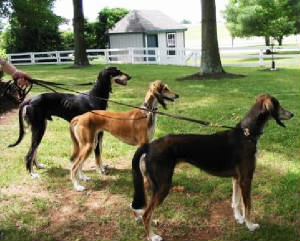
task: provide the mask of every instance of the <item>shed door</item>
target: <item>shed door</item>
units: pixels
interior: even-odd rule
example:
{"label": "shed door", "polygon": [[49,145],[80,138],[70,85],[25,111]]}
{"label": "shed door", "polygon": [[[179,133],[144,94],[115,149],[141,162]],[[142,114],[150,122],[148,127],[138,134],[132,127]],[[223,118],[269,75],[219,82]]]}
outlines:
{"label": "shed door", "polygon": [[[147,39],[146,37],[147,45],[145,45],[149,48],[157,48],[158,46],[158,38],[157,34],[147,34]],[[155,55],[155,51],[153,50],[149,50],[147,51],[148,53],[146,54],[151,55]],[[156,61],[156,58],[154,57],[148,57],[148,61]]]}
{"label": "shed door", "polygon": [[147,37],[147,47],[158,47],[158,38],[157,34],[148,34]]}

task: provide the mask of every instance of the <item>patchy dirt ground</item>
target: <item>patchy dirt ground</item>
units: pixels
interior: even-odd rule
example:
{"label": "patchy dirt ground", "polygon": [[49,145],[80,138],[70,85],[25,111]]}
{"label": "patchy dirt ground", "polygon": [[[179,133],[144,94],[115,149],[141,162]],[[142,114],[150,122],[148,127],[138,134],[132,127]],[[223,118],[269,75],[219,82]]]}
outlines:
{"label": "patchy dirt ground", "polygon": [[4,114],[0,115],[0,125],[2,124],[6,124],[10,122],[8,121],[12,120],[10,119],[17,115],[18,111],[19,110],[15,109],[11,111]]}

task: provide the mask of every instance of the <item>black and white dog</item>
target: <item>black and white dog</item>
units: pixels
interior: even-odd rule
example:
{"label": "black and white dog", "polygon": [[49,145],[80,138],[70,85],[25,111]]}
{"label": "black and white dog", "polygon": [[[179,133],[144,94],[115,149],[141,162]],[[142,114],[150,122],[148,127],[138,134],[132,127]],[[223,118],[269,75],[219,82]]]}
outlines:
{"label": "black and white dog", "polygon": [[[45,165],[38,163],[36,156],[38,147],[46,130],[47,120],[52,120],[51,116],[57,116],[64,119],[69,122],[71,121],[73,117],[80,115],[91,110],[105,110],[107,107],[107,100],[112,89],[111,86],[113,82],[122,85],[126,85],[128,80],[131,78],[128,74],[122,72],[115,67],[107,67],[100,72],[96,82],[91,90],[84,95],[80,94],[75,95],[67,93],[44,93],[22,103],[19,110],[19,137],[16,143],[9,145],[9,147],[13,147],[17,145],[22,141],[24,134],[24,120],[31,126],[32,136],[31,146],[26,156],[26,167],[32,177],[37,178],[38,174],[34,173],[33,164],[34,164],[39,168],[44,168]],[[98,134],[98,139],[95,150],[95,154],[100,153],[99,141],[102,141],[103,132]],[[105,168],[99,160],[96,162],[97,170],[101,172],[105,172]],[[104,98],[105,99],[96,98],[98,97]]]}
{"label": "black and white dog", "polygon": [[[136,217],[143,220],[148,240],[153,241],[159,241],[163,239],[152,232],[151,223],[152,213],[157,206],[162,203],[168,194],[172,184],[172,178],[176,164],[180,162],[187,162],[213,175],[221,177],[233,177],[233,183],[232,206],[235,218],[240,225],[245,222],[248,229],[252,231],[260,227],[259,225],[251,222],[250,217],[251,199],[250,195],[251,191],[251,184],[256,164],[255,154],[257,149],[257,143],[265,125],[270,118],[274,118],[279,125],[284,126],[281,120],[287,120],[293,117],[292,113],[282,108],[277,100],[268,94],[265,94],[258,97],[255,103],[247,115],[239,122],[235,128],[210,135],[195,135],[191,134],[175,135],[168,135],[138,148],[134,155],[132,162],[132,167],[134,187],[134,196],[131,207]],[[145,191],[143,178],[147,178],[152,190],[152,195],[148,204],[145,197]]]}

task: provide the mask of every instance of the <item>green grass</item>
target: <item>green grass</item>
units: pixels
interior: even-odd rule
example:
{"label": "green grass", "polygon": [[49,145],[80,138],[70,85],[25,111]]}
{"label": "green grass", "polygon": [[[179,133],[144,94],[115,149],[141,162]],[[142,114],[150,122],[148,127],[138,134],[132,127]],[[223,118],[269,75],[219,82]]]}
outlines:
{"label": "green grass", "polygon": [[[177,81],[176,78],[195,73],[199,69],[194,67],[131,65],[117,65],[122,70],[133,76],[127,87],[114,85],[111,99],[135,105],[141,105],[150,82],[159,79],[167,83],[169,87],[180,94],[180,98],[174,103],[169,104],[167,112],[227,125],[234,125],[245,115],[260,93],[270,93],[280,100],[281,104],[295,114],[294,118],[286,122],[286,129],[279,126],[271,120],[258,144],[257,167],[252,188],[253,209],[252,218],[262,226],[258,231],[248,232],[244,225],[235,224],[230,205],[231,180],[213,177],[187,164],[182,164],[177,167],[173,180],[173,186],[183,186],[184,190],[180,192],[172,191],[165,201],[154,214],[154,219],[160,220],[156,231],[168,240],[233,240],[298,241],[300,237],[299,229],[300,221],[300,204],[299,129],[300,125],[299,110],[299,68],[282,68],[277,71],[267,71],[257,68],[225,68],[228,72],[247,75],[243,78],[199,81]],[[104,136],[103,162],[110,165],[110,173],[106,176],[100,176],[94,172],[94,162],[92,156],[86,163],[86,173],[93,179],[85,184],[89,191],[82,193],[73,192],[69,176],[70,165],[68,159],[71,152],[71,143],[67,122],[55,117],[53,121],[48,123],[48,128],[38,153],[39,162],[49,165],[47,169],[37,171],[42,177],[38,180],[33,180],[26,172],[23,159],[30,145],[30,134],[26,135],[22,143],[12,150],[5,147],[17,139],[18,131],[17,117],[14,116],[11,120],[0,125],[0,235],[0,240],[20,241],[39,240],[45,241],[60,240],[125,240],[145,240],[143,226],[136,224],[128,206],[132,198],[131,158],[136,148],[122,143],[107,133]],[[49,66],[20,66],[35,78],[71,84],[93,81],[104,65],[95,65],[82,69],[70,68],[66,65],[53,65]],[[195,133],[208,134],[218,130],[182,121],[159,116],[156,131],[155,138],[171,133]],[[118,111],[128,109],[110,102],[108,109]],[[35,86],[30,94],[36,95],[46,90]],[[89,87],[76,87],[76,90],[85,91]]]}

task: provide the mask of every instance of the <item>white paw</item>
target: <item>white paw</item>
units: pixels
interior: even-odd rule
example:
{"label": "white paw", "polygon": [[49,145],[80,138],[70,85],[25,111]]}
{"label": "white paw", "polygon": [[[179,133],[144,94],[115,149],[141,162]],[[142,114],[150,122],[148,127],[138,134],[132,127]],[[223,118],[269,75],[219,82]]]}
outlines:
{"label": "white paw", "polygon": [[39,178],[39,174],[35,173],[32,173],[30,174],[33,179],[38,179]]}
{"label": "white paw", "polygon": [[81,185],[75,185],[74,188],[77,192],[81,192],[85,190],[85,187]]}
{"label": "white paw", "polygon": [[135,221],[138,223],[142,223],[142,217],[145,211],[144,209],[134,209],[132,206],[132,204],[129,205],[130,209],[134,212],[135,217]]}
{"label": "white paw", "polygon": [[163,241],[163,238],[160,236],[155,234],[154,233],[151,237],[150,241]]}
{"label": "white paw", "polygon": [[260,227],[259,224],[249,223],[246,224],[248,229],[250,230],[248,231],[253,231],[259,228]]}
{"label": "white paw", "polygon": [[137,224],[142,224],[143,223],[142,216],[137,216],[139,217],[135,217],[135,220]]}
{"label": "white paw", "polygon": [[234,216],[236,221],[238,222],[236,223],[243,224],[244,223],[244,219],[242,215],[238,212],[234,212]]}
{"label": "white paw", "polygon": [[108,174],[108,165],[101,165],[103,166],[99,167],[97,171],[99,174],[106,175]]}
{"label": "white paw", "polygon": [[81,175],[80,178],[82,180],[86,182],[90,180],[91,180],[91,178],[85,175]]}
{"label": "white paw", "polygon": [[47,165],[39,163],[36,165],[38,169],[43,169],[47,168]]}

